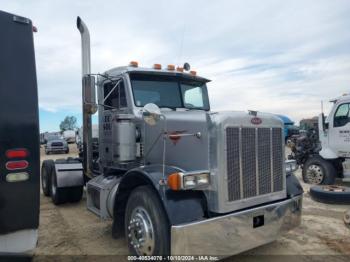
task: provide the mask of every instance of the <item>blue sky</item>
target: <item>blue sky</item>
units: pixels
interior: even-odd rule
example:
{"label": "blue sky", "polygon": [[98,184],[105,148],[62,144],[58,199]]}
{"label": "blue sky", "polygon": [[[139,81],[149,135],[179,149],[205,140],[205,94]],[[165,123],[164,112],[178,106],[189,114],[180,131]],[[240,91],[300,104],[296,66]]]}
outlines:
{"label": "blue sky", "polygon": [[92,71],[96,73],[137,60],[143,66],[151,66],[155,63],[181,65],[186,61],[201,75],[213,80],[209,85],[209,92],[212,110],[245,110],[250,109],[287,115],[297,121],[305,117],[311,117],[319,113],[321,100],[325,101],[350,91],[350,0],[296,0],[282,1],[278,0],[214,1],[181,0],[173,1],[152,0],[144,1],[119,1],[115,0],[95,1],[47,1],[1,0],[1,9],[31,18],[39,30],[35,35],[41,131],[57,130],[60,121],[67,115],[76,115],[80,123],[81,96],[80,37],[75,25],[76,16],[80,15],[90,28],[92,48]]}

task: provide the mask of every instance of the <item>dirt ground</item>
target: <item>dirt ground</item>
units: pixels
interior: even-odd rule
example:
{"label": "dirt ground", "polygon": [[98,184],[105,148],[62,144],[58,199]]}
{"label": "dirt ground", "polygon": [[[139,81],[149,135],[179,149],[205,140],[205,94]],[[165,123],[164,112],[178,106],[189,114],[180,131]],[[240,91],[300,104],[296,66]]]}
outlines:
{"label": "dirt ground", "polygon": [[[84,258],[99,258],[114,255],[128,255],[125,239],[113,239],[111,235],[111,221],[103,221],[86,209],[85,202],[85,195],[83,201],[73,204],[67,204],[57,207],[51,203],[51,199],[42,195],[40,213],[39,242],[34,254],[34,260],[40,260],[48,255],[53,256],[71,255],[80,256]],[[291,256],[284,256],[283,260],[287,257],[298,257],[298,261],[303,260],[319,260],[315,258],[323,259],[325,257],[319,255],[330,255],[333,261],[350,261],[350,229],[345,226],[343,222],[343,215],[345,211],[350,209],[350,206],[342,205],[330,205],[314,202],[310,197],[308,191],[309,185],[303,184],[305,193],[304,195],[302,225],[298,228],[281,237],[276,241],[270,244],[265,245],[246,252],[242,255],[225,259],[228,261],[255,261],[258,255],[275,255],[274,258],[279,258],[279,255],[293,255]],[[51,155],[47,156],[42,152],[42,160],[49,158],[54,159],[67,157],[69,155]],[[75,145],[70,144],[70,156],[75,156],[77,152]],[[297,175],[300,179],[301,173],[299,169]]]}

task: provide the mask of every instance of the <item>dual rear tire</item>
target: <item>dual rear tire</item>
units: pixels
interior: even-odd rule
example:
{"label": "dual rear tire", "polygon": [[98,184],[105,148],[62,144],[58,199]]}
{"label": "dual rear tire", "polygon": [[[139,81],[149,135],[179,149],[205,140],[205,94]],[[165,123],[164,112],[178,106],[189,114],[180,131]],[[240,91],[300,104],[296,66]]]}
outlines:
{"label": "dual rear tire", "polygon": [[57,177],[55,168],[55,164],[53,160],[44,160],[42,165],[41,172],[41,182],[43,194],[48,197],[51,196],[52,201],[55,205],[59,205],[68,202],[78,202],[82,199],[83,191],[83,186],[69,187],[57,187]]}

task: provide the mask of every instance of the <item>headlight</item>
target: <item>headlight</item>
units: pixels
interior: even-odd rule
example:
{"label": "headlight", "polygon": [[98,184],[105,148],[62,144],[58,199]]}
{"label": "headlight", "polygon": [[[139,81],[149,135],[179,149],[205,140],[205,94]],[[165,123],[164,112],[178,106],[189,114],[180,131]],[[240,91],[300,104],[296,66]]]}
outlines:
{"label": "headlight", "polygon": [[286,173],[291,173],[297,170],[298,167],[296,161],[294,160],[287,160],[286,159],[285,164]]}
{"label": "headlight", "polygon": [[184,173],[180,172],[178,173],[174,173],[168,176],[167,183],[169,187],[173,190],[182,190],[199,188],[207,186],[210,184],[210,174],[206,172],[198,172]]}

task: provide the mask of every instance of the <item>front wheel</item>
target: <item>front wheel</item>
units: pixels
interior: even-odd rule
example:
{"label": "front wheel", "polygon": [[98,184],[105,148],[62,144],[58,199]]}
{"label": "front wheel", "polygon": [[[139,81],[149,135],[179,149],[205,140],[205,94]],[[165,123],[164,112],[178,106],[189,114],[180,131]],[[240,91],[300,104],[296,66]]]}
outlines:
{"label": "front wheel", "polygon": [[331,185],[335,183],[336,173],[336,171],[333,165],[328,161],[319,156],[315,156],[310,158],[305,162],[302,172],[303,179],[305,183],[314,184]]}
{"label": "front wheel", "polygon": [[127,240],[129,250],[132,255],[146,256],[153,255],[170,255],[170,242],[169,238],[170,234],[170,229],[168,220],[159,198],[154,190],[149,186],[140,186],[133,190],[128,200],[125,213],[125,233]]}

